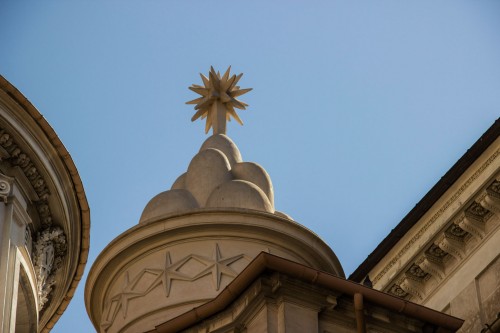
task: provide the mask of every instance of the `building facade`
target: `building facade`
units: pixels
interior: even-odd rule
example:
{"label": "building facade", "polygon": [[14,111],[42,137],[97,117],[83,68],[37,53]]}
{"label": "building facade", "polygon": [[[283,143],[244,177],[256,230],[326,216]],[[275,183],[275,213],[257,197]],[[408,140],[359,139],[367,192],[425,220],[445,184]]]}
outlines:
{"label": "building facade", "polygon": [[288,333],[311,332],[454,332],[463,324],[462,320],[345,279],[343,269],[333,251],[316,235],[274,207],[274,193],[271,179],[263,167],[256,163],[244,161],[238,147],[225,133],[226,121],[231,117],[241,122],[234,109],[245,109],[246,104],[235,98],[250,90],[240,88],[236,85],[241,76],[216,73],[212,68],[207,78],[202,75],[203,85],[193,85],[190,89],[203,96],[187,103],[195,105],[196,112],[192,120],[205,119],[207,133],[212,127],[213,133],[202,145],[187,167],[170,188],[151,199],[144,209],[138,225],[122,233],[105,248],[93,264],[86,283],[85,300],[88,313],[98,332],[245,332],[250,333],[273,332]]}
{"label": "building facade", "polygon": [[[218,74],[211,70],[208,77],[202,76],[203,86],[192,85],[191,89],[203,96],[191,102],[197,111],[193,119],[207,119],[207,130],[214,130],[173,185],[149,201],[137,226],[125,231],[106,247],[94,263],[86,283],[85,300],[88,312],[97,332],[247,332],[324,332],[499,332],[500,325],[500,119],[485,133],[381,243],[347,280],[335,254],[319,237],[274,207],[274,192],[270,176],[260,164],[244,161],[238,147],[225,133],[225,123],[231,117],[239,121],[235,109],[247,106],[235,98],[250,90],[235,86],[241,75]],[[0,332],[49,332],[65,310],[82,276],[87,259],[89,246],[90,215],[81,180],[68,152],[45,119],[17,89],[0,76]]]}
{"label": "building facade", "polygon": [[497,120],[378,246],[349,278],[357,282],[370,281],[374,288],[433,309],[465,319],[461,332],[500,332],[500,145],[500,120]]}
{"label": "building facade", "polygon": [[4,78],[0,76],[0,332],[32,333],[50,331],[69,303],[82,276],[88,255],[90,222],[89,210],[82,184],[70,155],[46,120],[22,94]]}

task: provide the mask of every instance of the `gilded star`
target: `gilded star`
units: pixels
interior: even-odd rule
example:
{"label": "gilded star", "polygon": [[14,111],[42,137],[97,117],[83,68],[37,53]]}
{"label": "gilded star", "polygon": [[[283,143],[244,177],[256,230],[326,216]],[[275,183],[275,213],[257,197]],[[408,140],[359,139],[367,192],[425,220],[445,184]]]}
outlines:
{"label": "gilded star", "polygon": [[234,278],[239,274],[228,265],[230,265],[245,256],[242,254],[223,259],[219,247],[217,243],[215,249],[212,259],[207,258],[200,256],[196,256],[196,258],[206,265],[208,266],[204,269],[192,279],[195,280],[211,273],[213,283],[216,290],[219,290],[222,277],[223,274]]}
{"label": "gilded star", "polygon": [[230,76],[230,65],[226,72],[222,76],[211,67],[208,78],[200,73],[201,78],[203,82],[203,86],[194,84],[188,88],[203,97],[201,97],[185,103],[187,104],[196,104],[195,107],[196,112],[191,120],[194,121],[199,118],[206,119],[205,133],[207,133],[213,127],[213,134],[226,134],[226,123],[232,117],[243,126],[243,123],[234,109],[245,110],[248,105],[235,98],[252,90],[253,88],[241,89],[237,84],[243,74]]}

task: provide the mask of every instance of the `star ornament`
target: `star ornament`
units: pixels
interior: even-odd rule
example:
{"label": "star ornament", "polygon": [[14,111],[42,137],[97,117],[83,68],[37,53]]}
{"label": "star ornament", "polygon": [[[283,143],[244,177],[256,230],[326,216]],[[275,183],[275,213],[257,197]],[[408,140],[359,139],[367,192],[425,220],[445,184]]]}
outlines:
{"label": "star ornament", "polygon": [[237,85],[243,74],[230,76],[230,66],[222,76],[211,67],[207,77],[200,73],[201,78],[203,82],[203,86],[194,84],[188,88],[201,96],[203,96],[185,103],[188,104],[194,104],[197,111],[190,120],[194,121],[201,117],[201,119],[206,119],[205,134],[213,127],[213,134],[226,134],[226,122],[231,120],[232,116],[238,123],[243,124],[235,109],[245,110],[248,105],[236,98],[252,90],[252,88],[242,89]]}

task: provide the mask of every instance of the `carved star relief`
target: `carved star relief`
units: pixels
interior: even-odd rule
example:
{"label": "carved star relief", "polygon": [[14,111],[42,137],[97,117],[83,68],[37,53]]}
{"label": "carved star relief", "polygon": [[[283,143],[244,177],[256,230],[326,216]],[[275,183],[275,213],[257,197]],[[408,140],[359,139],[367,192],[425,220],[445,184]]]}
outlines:
{"label": "carved star relief", "polygon": [[129,280],[129,274],[127,270],[124,275],[124,280],[123,284],[122,291],[113,297],[112,296],[111,301],[116,301],[117,303],[116,309],[113,318],[115,317],[117,313],[121,310],[124,318],[126,317],[128,308],[128,303],[131,299],[139,297],[143,295],[143,293],[137,292],[132,291],[133,282],[132,285]]}
{"label": "carved star relief", "polygon": [[[194,281],[207,275],[211,274],[214,287],[218,292],[223,274],[234,278],[239,274],[229,266],[243,257],[250,261],[246,255],[241,254],[226,258],[223,258],[218,244],[216,242],[212,258],[207,257],[194,254],[190,254],[179,260],[173,263],[171,259],[170,252],[166,252],[164,269],[150,268],[144,269],[130,281],[128,271],[125,272],[121,292],[113,296],[107,304],[107,308],[101,322],[101,327],[103,331],[107,331],[114,321],[119,311],[122,311],[123,319],[127,316],[128,302],[132,299],[144,296],[151,292],[158,284],[163,284],[165,296],[169,296],[173,280]],[[198,274],[191,276],[178,271],[181,267],[191,259],[193,259],[205,266]],[[144,291],[135,291],[133,290],[146,273],[154,275],[154,279]],[[116,306],[111,305],[116,304]]]}
{"label": "carved star relief", "polygon": [[144,270],[154,274],[158,274],[156,278],[148,289],[144,293],[144,295],[148,293],[159,284],[163,284],[164,289],[165,297],[169,296],[171,288],[172,280],[192,281],[192,278],[182,273],[177,271],[177,269],[186,263],[190,258],[189,256],[173,264],[170,256],[170,252],[167,252],[165,259],[165,269],[161,270],[151,269]]}
{"label": "carved star relief", "polygon": [[248,105],[235,98],[252,90],[252,88],[242,89],[236,85],[243,74],[230,76],[230,65],[226,72],[222,76],[211,67],[208,78],[200,73],[201,78],[204,86],[194,84],[188,88],[203,97],[201,97],[185,103],[187,104],[196,104],[195,107],[196,112],[191,120],[194,121],[199,118],[206,119],[205,134],[213,127],[213,134],[226,134],[226,123],[232,117],[243,126],[243,123],[234,109],[245,110]]}
{"label": "carved star relief", "polygon": [[[128,301],[131,299],[143,296],[149,293],[153,289],[160,284],[163,284],[165,295],[167,298],[170,292],[172,280],[177,279],[177,280],[192,281],[192,278],[182,273],[175,271],[187,261],[191,257],[187,257],[174,264],[171,262],[170,252],[167,252],[165,259],[165,269],[145,269],[142,271],[130,282],[128,270],[124,276],[124,281],[122,291],[111,298],[111,302],[117,302],[110,320],[105,320],[101,323],[101,327],[105,332],[111,326],[118,312],[122,309],[123,317],[126,318],[128,307]],[[132,291],[136,284],[147,272],[156,276],[155,279],[147,289],[143,292]],[[108,314],[105,318],[109,317],[109,310],[113,307],[109,306],[108,309]]]}
{"label": "carved star relief", "polygon": [[239,274],[229,266],[245,256],[242,254],[223,259],[218,245],[216,242],[213,258],[208,258],[200,256],[196,256],[196,259],[200,260],[204,264],[208,266],[193,278],[193,280],[198,279],[206,275],[211,274],[212,276],[212,281],[217,292],[220,288],[221,279],[223,274],[234,278]]}

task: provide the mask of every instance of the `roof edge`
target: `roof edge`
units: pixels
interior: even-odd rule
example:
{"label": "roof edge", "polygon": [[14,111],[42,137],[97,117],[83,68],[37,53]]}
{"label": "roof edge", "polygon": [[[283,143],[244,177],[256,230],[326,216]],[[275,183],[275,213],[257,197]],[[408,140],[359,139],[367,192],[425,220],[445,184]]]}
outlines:
{"label": "roof edge", "polygon": [[362,285],[336,276],[332,274],[309,267],[265,252],[261,252],[216,298],[160,325],[146,333],[162,333],[179,332],[223,310],[246,288],[262,273],[267,269],[282,273],[315,285],[340,290],[345,294],[353,296],[357,293],[361,294],[368,301],[393,311],[437,325],[446,329],[457,330],[462,326],[464,320],[425,307],[367,287]]}
{"label": "roof edge", "polygon": [[488,129],[445,174],[414,207],[382,241],[355,270],[348,279],[356,282],[360,282],[366,277],[369,272],[393,247],[420,219],[442,196],[474,162],[500,135],[500,117]]}

